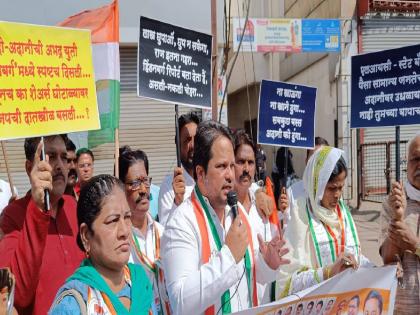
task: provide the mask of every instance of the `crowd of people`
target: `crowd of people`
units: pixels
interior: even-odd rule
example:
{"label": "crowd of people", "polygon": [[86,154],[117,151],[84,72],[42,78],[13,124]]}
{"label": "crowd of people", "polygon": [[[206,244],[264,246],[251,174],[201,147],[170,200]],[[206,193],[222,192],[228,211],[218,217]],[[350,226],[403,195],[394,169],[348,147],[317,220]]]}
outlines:
{"label": "crowd of people", "polygon": [[[315,149],[308,151],[303,180],[294,179],[292,187],[267,187],[268,181],[258,181],[261,172],[260,151],[244,130],[231,130],[222,124],[212,121],[201,122],[195,114],[189,113],[179,117],[181,167],[176,167],[162,182],[159,193],[153,189],[152,179],[149,175],[149,161],[146,152],[126,146],[120,148],[118,177],[108,174],[94,176],[94,155],[88,148],[77,149],[65,134],[25,140],[26,170],[32,188],[21,198],[9,200],[0,217],[0,267],[9,267],[15,278],[14,309],[20,314],[227,314],[270,302],[316,285],[350,268],[375,266],[363,255],[356,227],[349,209],[342,197],[348,170],[343,151],[329,146],[324,139],[317,137]],[[407,183],[396,182],[384,204],[381,222],[382,245],[379,250],[385,264],[398,263],[403,271],[395,308],[397,314],[417,314],[420,308],[419,296],[420,218],[420,136],[416,136],[409,144]],[[298,306],[296,312],[303,314],[328,314],[333,306],[320,301]],[[381,314],[368,311],[367,298],[363,305],[356,296],[347,303],[348,314],[368,314]],[[46,159],[41,159],[43,147]]]}

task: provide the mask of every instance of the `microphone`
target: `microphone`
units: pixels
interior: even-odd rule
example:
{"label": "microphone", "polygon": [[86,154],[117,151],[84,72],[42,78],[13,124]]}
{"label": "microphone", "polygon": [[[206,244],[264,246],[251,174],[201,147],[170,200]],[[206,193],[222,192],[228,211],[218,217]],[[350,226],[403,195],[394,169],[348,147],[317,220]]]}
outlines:
{"label": "microphone", "polygon": [[237,204],[238,200],[237,193],[233,191],[229,191],[227,195],[227,202],[228,204],[231,208],[233,212],[234,219],[237,217],[238,213],[238,206]]}

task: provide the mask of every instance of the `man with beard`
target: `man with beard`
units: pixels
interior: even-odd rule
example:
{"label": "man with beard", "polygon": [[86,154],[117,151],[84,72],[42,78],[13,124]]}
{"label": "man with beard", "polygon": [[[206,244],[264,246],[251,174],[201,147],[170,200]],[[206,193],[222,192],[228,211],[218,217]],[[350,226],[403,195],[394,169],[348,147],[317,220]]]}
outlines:
{"label": "man with beard", "polygon": [[419,288],[420,276],[420,237],[419,233],[420,227],[420,134],[418,134],[409,142],[407,158],[407,181],[404,186],[398,182],[393,183],[392,189],[388,198],[383,204],[383,210],[381,216],[381,229],[383,242],[380,249],[380,253],[385,264],[400,262],[403,270],[402,286],[398,286],[397,290],[395,308],[395,313],[402,314],[417,314],[420,307],[420,290]]}
{"label": "man with beard", "polygon": [[256,282],[266,284],[276,278],[279,266],[289,262],[281,257],[289,251],[283,247],[285,243],[278,234],[269,244],[260,240],[258,244],[246,215],[239,209],[238,213],[227,206],[227,194],[232,191],[235,179],[235,161],[233,140],[229,129],[221,124],[213,121],[206,121],[199,125],[193,146],[200,149],[194,152],[193,163],[196,184],[192,193],[174,212],[167,223],[162,239],[163,265],[173,314],[200,314],[211,312],[224,314],[238,311],[258,305]]}
{"label": "man with beard", "polygon": [[142,265],[153,286],[154,297],[152,305],[152,310],[154,315],[165,314],[169,314],[170,309],[169,302],[165,287],[163,271],[159,267],[161,257],[160,252],[160,242],[163,232],[163,226],[154,221],[150,213],[150,190],[152,178],[148,176],[149,168],[149,163],[146,153],[140,150],[132,150],[127,146],[120,149],[119,165],[120,179],[124,182],[126,189],[126,195],[131,212],[132,230],[131,249],[130,262]]}
{"label": "man with beard", "polygon": [[75,191],[75,187],[77,183],[77,173],[76,168],[77,164],[76,147],[73,142],[69,139],[68,139],[66,143],[67,155],[67,160],[68,176],[65,194],[68,195],[72,196],[78,200],[78,195]]}
{"label": "man with beard", "polygon": [[198,116],[192,112],[179,117],[178,121],[180,140],[180,149],[181,167],[175,167],[173,174],[171,174],[165,177],[160,187],[159,198],[159,206],[158,215],[159,221],[164,227],[172,211],[181,204],[184,200],[190,196],[195,184],[193,177],[193,170],[192,163],[194,151],[194,139],[200,120]]}
{"label": "man with beard", "polygon": [[[44,137],[45,161],[41,161],[42,144],[39,138],[27,138],[24,145],[26,158],[25,168],[31,183],[31,189],[24,198],[18,199],[5,208],[0,226],[6,235],[0,242],[0,267],[9,267],[16,278],[15,307],[21,315],[29,314],[40,315],[46,314],[58,289],[80,264],[84,256],[76,244],[76,236],[78,232],[76,213],[76,203],[73,197],[64,195],[67,179],[67,153],[65,145],[67,138],[64,134]],[[45,190],[49,191],[50,209],[46,211],[44,202]]]}

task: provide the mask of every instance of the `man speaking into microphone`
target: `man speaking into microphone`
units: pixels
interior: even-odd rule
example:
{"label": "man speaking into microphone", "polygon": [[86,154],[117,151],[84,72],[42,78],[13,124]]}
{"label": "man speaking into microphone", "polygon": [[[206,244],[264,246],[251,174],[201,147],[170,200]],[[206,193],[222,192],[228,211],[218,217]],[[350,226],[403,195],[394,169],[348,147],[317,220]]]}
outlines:
{"label": "man speaking into microphone", "polygon": [[163,263],[171,306],[174,314],[227,314],[258,305],[256,283],[267,283],[274,280],[281,265],[289,262],[281,257],[289,251],[284,246],[284,242],[278,234],[268,244],[262,241],[258,242],[246,214],[239,208],[238,214],[235,219],[231,209],[227,204],[227,194],[234,189],[235,175],[235,162],[233,138],[229,129],[222,124],[212,121],[207,121],[199,124],[194,144],[195,150],[193,159],[194,177],[196,184],[190,197],[179,206],[167,223],[162,240]]}

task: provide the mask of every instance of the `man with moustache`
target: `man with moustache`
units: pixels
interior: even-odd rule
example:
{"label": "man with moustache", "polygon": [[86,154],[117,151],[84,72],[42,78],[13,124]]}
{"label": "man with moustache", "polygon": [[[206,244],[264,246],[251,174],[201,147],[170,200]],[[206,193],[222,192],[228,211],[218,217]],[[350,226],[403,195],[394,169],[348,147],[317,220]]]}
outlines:
{"label": "man with moustache", "polygon": [[67,195],[73,196],[77,201],[78,199],[78,195],[75,191],[75,187],[77,183],[77,173],[76,168],[77,170],[77,164],[76,147],[73,142],[69,139],[68,139],[66,143],[67,155],[67,160],[68,176],[66,188],[65,193]]}
{"label": "man with moustache", "polygon": [[403,271],[402,286],[398,286],[397,290],[395,308],[395,313],[402,314],[416,314],[420,308],[420,291],[419,287],[420,277],[420,237],[419,233],[420,227],[420,134],[417,134],[409,143],[407,157],[407,180],[404,186],[398,182],[393,183],[392,189],[388,199],[384,201],[381,216],[381,236],[383,240],[380,251],[384,264],[391,264],[397,262],[401,263]]}
{"label": "man with moustache", "polygon": [[127,146],[120,149],[119,166],[120,179],[124,182],[126,189],[126,195],[131,212],[132,230],[131,249],[130,262],[142,265],[153,287],[154,298],[152,305],[152,311],[154,315],[165,315],[170,313],[169,301],[166,292],[163,272],[159,267],[161,255],[160,252],[160,242],[163,232],[163,226],[154,220],[150,213],[150,190],[152,178],[148,176],[149,170],[149,163],[146,153],[140,150],[132,150]]}
{"label": "man with moustache", "polygon": [[[83,259],[83,255],[76,243],[76,236],[78,232],[76,213],[76,203],[73,197],[64,195],[67,179],[67,167],[66,134],[44,137],[45,161],[41,161],[42,144],[39,138],[27,138],[24,145],[26,158],[25,168],[31,183],[31,189],[24,198],[19,199],[10,204],[4,211],[0,227],[6,235],[0,242],[0,267],[9,267],[16,278],[15,306],[20,315],[25,314],[43,315],[47,313],[57,291],[62,284],[74,271]],[[44,198],[45,194],[44,190],[49,190],[49,210],[45,209]]]}
{"label": "man with moustache", "polygon": [[164,227],[172,211],[181,204],[184,200],[190,196],[195,184],[193,177],[193,168],[192,163],[194,151],[194,139],[200,120],[198,116],[192,112],[179,117],[178,121],[180,140],[180,149],[181,167],[175,167],[173,174],[171,174],[165,177],[160,187],[159,196],[159,206],[158,215],[159,221]]}
{"label": "man with moustache", "polygon": [[281,257],[288,252],[284,247],[284,242],[278,235],[268,243],[263,242],[260,237],[258,243],[246,215],[240,209],[237,216],[227,204],[227,194],[232,190],[235,179],[235,163],[233,139],[229,129],[221,124],[213,121],[206,121],[199,125],[193,147],[201,149],[194,152],[193,162],[194,176],[196,184],[192,193],[174,212],[167,223],[162,240],[163,263],[169,297],[174,314],[203,314],[207,311],[229,313],[249,308],[258,305],[256,283],[267,283],[275,279],[279,266],[289,262]]}
{"label": "man with moustache", "polygon": [[[234,137],[235,171],[235,183],[234,190],[237,192],[239,204],[244,212],[248,217],[248,219],[256,233],[261,235],[263,241],[269,241],[278,233],[277,226],[270,224],[270,222],[263,212],[257,210],[255,193],[251,187],[256,171],[256,149],[249,135],[242,129],[237,129],[233,136]],[[270,286],[257,284],[259,302],[262,304],[270,302],[271,292]],[[287,207],[287,196],[283,195],[283,201],[282,206]]]}

